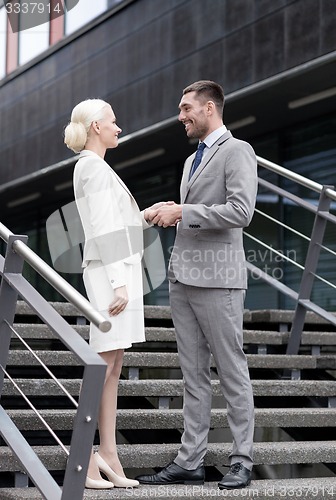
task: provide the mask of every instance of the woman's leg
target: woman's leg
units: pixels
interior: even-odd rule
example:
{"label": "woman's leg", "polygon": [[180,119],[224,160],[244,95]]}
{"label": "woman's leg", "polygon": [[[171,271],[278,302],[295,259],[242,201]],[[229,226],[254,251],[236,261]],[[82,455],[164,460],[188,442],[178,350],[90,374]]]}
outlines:
{"label": "woman's leg", "polygon": [[[116,420],[117,400],[118,386],[123,360],[124,350],[117,350],[99,353],[107,364],[107,368],[104,386],[100,406],[98,422],[100,441],[99,453],[105,461],[114,471],[117,475],[124,476],[123,470],[117,454],[116,439]],[[97,479],[101,478],[98,468],[91,456],[87,475],[92,479]]]}
{"label": "woman's leg", "polygon": [[123,360],[124,350],[118,350],[102,353],[101,355],[108,365],[108,372],[105,383],[100,407],[99,418],[99,431],[100,439],[99,454],[114,471],[117,475],[125,476],[117,454],[116,437],[116,422],[117,400],[118,386]]}

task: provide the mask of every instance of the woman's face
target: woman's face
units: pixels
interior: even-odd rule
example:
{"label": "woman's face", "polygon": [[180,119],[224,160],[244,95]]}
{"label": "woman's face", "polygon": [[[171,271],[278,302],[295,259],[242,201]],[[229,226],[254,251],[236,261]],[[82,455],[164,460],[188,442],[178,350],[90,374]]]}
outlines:
{"label": "woman's face", "polygon": [[118,137],[122,130],[118,126],[116,122],[116,118],[112,109],[110,106],[108,106],[102,119],[96,121],[97,125],[97,129],[99,130],[99,134],[100,140],[107,150],[107,148],[116,148],[118,145]]}

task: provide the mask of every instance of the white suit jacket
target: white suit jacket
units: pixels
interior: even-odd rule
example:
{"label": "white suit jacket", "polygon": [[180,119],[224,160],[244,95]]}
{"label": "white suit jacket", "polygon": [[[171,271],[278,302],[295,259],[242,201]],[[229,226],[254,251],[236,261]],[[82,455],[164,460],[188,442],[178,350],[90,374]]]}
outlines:
{"label": "white suit jacket", "polygon": [[126,284],[125,273],[125,265],[140,265],[143,251],[143,228],[149,227],[135,200],[125,184],[106,162],[97,154],[88,150],[83,150],[75,166],[73,179],[75,199],[83,227],[85,237],[83,261],[82,267],[86,267],[91,260],[101,261],[105,268],[113,288],[117,288]]}

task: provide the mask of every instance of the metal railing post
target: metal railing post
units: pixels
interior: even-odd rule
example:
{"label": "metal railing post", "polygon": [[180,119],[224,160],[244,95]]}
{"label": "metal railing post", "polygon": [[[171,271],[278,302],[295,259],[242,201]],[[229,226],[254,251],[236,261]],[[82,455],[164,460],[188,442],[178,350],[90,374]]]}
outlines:
{"label": "metal railing post", "polygon": [[[3,438],[20,462],[22,467],[45,498],[49,500],[82,500],[87,469],[97,424],[100,401],[105,378],[106,364],[58,313],[29,283],[22,275],[23,263],[27,262],[36,271],[103,332],[108,331],[111,327],[111,322],[93,308],[91,304],[52,269],[26,245],[27,237],[14,235],[0,222],[0,236],[7,244],[6,259],[0,255],[0,273],[2,277],[0,293],[0,330],[2,345],[0,352],[0,398],[5,375],[15,383],[6,369],[12,332],[17,333],[13,327],[18,294],[20,295],[45,324],[53,330],[66,347],[77,356],[78,360],[84,367],[79,403],[73,402],[77,408],[69,451],[65,447],[45,421],[41,419],[68,456],[62,490],[4,409],[0,405],[0,431]],[[21,394],[38,416],[38,412],[18,386],[17,388]],[[37,360],[48,372],[48,369],[37,356]],[[27,482],[17,481],[20,486],[26,486]],[[17,477],[22,478],[20,470]]]}
{"label": "metal railing post", "polygon": [[287,354],[297,354],[299,350],[303,328],[304,326],[307,308],[303,305],[303,301],[309,301],[314,283],[314,276],[318,265],[321,248],[323,241],[327,220],[319,214],[329,212],[332,199],[325,194],[327,189],[333,189],[333,186],[323,186],[320,196],[317,212],[315,218],[305,262],[305,268],[302,275],[298,298],[295,310],[287,348]]}
{"label": "metal railing post", "polygon": [[[11,331],[9,325],[13,325],[18,294],[10,285],[5,278],[5,275],[12,274],[22,274],[24,259],[15,253],[12,248],[13,240],[19,240],[25,243],[27,242],[28,238],[27,236],[9,236],[4,265],[3,276],[0,289],[0,337],[1,341],[0,358],[0,366],[5,369],[6,368],[9,351],[12,332]],[[1,397],[4,380],[4,373],[2,369],[0,371],[0,399]]]}
{"label": "metal railing post", "polygon": [[[22,278],[22,271],[24,262],[24,258],[16,253],[13,248],[15,241],[27,242],[28,236],[23,236],[10,234],[8,237],[6,254],[4,262],[0,292],[0,337],[1,341],[0,358],[0,397],[1,397],[4,381],[4,370],[6,370],[12,332],[11,328],[14,322],[18,293],[15,287],[12,286],[12,282],[18,277]],[[30,476],[44,497],[53,500],[60,500],[61,496],[61,490],[23,436],[8,416],[5,410],[0,405],[0,429],[3,439],[19,459],[25,471],[33,471]],[[18,482],[23,487],[28,486],[27,478],[23,481]],[[17,475],[15,481],[17,484]]]}
{"label": "metal railing post", "polygon": [[[63,484],[62,500],[81,500],[82,498],[92,445],[97,427],[98,414],[100,401],[105,377],[106,366],[86,366],[84,372],[78,408],[73,426],[73,432],[71,440],[70,453],[66,467]],[[96,385],[99,384],[99,389]]]}

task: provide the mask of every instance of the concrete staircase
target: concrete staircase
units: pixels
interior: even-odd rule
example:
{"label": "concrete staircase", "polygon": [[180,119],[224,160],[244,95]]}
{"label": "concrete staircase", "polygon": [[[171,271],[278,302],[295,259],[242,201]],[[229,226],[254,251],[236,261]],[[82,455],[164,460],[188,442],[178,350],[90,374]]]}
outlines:
{"label": "concrete staircase", "polygon": [[[217,481],[225,473],[231,446],[225,407],[215,369],[213,371],[213,405],[208,453],[205,460],[208,480],[204,486],[141,487],[134,492],[118,489],[105,492],[85,490],[84,498],[128,498],[132,496],[144,498],[202,498],[206,496],[234,498],[336,498],[336,331],[312,313],[308,313],[300,354],[296,356],[285,355],[288,332],[293,315],[292,311],[246,311],[244,317],[244,340],[252,379],[256,405],[255,460],[254,479],[249,490],[221,491],[217,489]],[[183,424],[182,405],[183,387],[176,349],[175,336],[168,307],[145,306],[147,343],[137,345],[126,353],[119,391],[118,428],[119,455],[130,476],[164,466],[174,458],[179,445]],[[30,353],[24,350],[14,338],[8,365],[9,371],[25,394],[30,397],[46,420],[66,445],[70,442],[74,411],[55,382],[45,376]],[[23,303],[18,304],[15,329],[28,342],[74,397],[78,397],[82,370],[74,356],[65,349],[50,330],[38,321],[31,310]],[[41,422],[26,405],[8,380],[6,380],[1,403],[61,485],[66,456],[47,434]],[[22,479],[20,464],[2,441],[0,457],[0,499],[19,499],[42,498],[36,488],[15,488],[13,478]],[[64,303],[54,303],[54,307],[63,315],[84,338],[88,339],[88,325],[73,307]]]}

